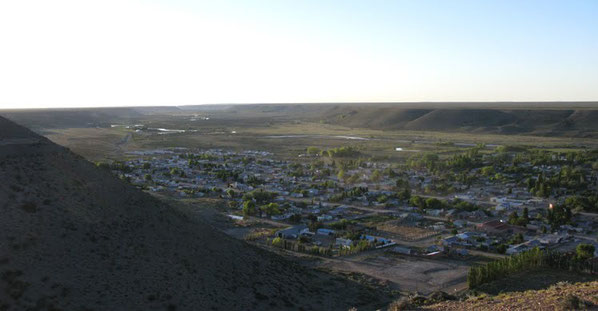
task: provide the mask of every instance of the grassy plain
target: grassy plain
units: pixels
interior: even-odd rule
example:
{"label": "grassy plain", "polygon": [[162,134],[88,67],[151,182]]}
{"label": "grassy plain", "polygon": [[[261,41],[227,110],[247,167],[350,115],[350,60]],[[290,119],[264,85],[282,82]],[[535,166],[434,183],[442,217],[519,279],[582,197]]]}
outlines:
{"label": "grassy plain", "polygon": [[[353,146],[359,149],[365,158],[372,158],[380,160],[400,161],[422,152],[432,151],[441,154],[452,154],[480,143],[485,144],[489,150],[498,145],[516,145],[537,148],[564,151],[598,147],[598,143],[595,139],[562,137],[549,137],[468,133],[453,133],[397,130],[389,131],[350,128],[322,123],[296,122],[269,124],[260,124],[236,122],[228,120],[200,122],[195,122],[191,125],[177,122],[177,118],[168,123],[164,120],[149,122],[150,126],[159,126],[172,129],[185,129],[189,132],[162,134],[150,131],[137,132],[122,127],[108,128],[77,128],[53,129],[45,133],[48,138],[92,160],[104,158],[123,158],[127,151],[176,147],[204,149],[219,148],[239,151],[248,149],[269,151],[282,158],[296,158],[310,146],[326,149],[344,146]],[[402,147],[402,151],[395,150]]]}

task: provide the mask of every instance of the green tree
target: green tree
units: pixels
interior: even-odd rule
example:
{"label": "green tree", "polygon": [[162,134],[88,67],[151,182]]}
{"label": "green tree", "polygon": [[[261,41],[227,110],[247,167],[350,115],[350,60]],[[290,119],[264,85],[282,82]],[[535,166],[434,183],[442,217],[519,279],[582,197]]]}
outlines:
{"label": "green tree", "polygon": [[381,180],[382,176],[381,172],[380,171],[376,169],[376,171],[375,169],[370,177],[370,178],[372,182],[379,182]]}
{"label": "green tree", "polygon": [[517,233],[517,234],[513,236],[509,243],[513,245],[520,244],[524,242],[524,238],[522,234],[523,233]]}
{"label": "green tree", "polygon": [[506,252],[507,248],[508,247],[504,244],[499,244],[496,248],[497,252],[500,254],[504,254]]}
{"label": "green tree", "polygon": [[594,245],[590,244],[578,244],[576,248],[576,254],[578,259],[581,260],[586,260],[594,257],[595,247]]}
{"label": "green tree", "polygon": [[491,176],[496,174],[495,170],[493,166],[486,166],[481,169],[481,174],[485,176]]}
{"label": "green tree", "polygon": [[514,211],[509,215],[508,219],[508,223],[511,224],[516,225],[518,221],[518,217],[519,219],[517,212]]}
{"label": "green tree", "polygon": [[526,226],[529,222],[530,218],[529,217],[529,211],[527,207],[526,206],[523,210],[521,218],[519,220],[519,224],[523,226]]}
{"label": "green tree", "polygon": [[398,194],[398,198],[403,201],[409,201],[409,200],[411,197],[411,192],[407,187],[400,192]]}
{"label": "green tree", "polygon": [[272,245],[277,247],[281,247],[283,242],[282,238],[278,237],[277,237],[272,240]]}
{"label": "green tree", "polygon": [[351,184],[356,183],[359,181],[359,174],[356,173],[356,174],[351,175],[348,179],[347,177],[347,182]]}
{"label": "green tree", "polygon": [[226,192],[229,197],[233,198],[235,195],[235,191],[232,189],[228,189]]}
{"label": "green tree", "polygon": [[255,202],[248,200],[243,203],[243,207],[242,211],[244,216],[252,216],[256,214]]}
{"label": "green tree", "polygon": [[309,147],[308,147],[306,151],[308,155],[316,155],[320,153],[320,149],[316,147],[311,146]]}
{"label": "green tree", "polygon": [[426,208],[435,209],[440,209],[444,207],[444,206],[443,202],[438,199],[434,198],[427,198],[425,202],[425,206]]}
{"label": "green tree", "polygon": [[422,197],[418,196],[411,196],[409,200],[409,204],[419,208],[422,209],[423,209],[426,207],[426,203],[424,199]]}
{"label": "green tree", "polygon": [[265,212],[268,216],[277,215],[281,214],[279,207],[280,206],[276,203],[270,203],[261,207],[261,210]]}

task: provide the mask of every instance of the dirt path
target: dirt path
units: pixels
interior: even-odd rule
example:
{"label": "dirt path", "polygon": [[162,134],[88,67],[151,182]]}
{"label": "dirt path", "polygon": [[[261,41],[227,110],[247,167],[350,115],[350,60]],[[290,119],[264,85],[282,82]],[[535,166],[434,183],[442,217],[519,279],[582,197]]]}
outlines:
{"label": "dirt path", "polygon": [[130,141],[132,138],[133,134],[131,133],[127,133],[123,138],[122,140],[116,143],[116,152],[118,153],[122,153],[124,152],[123,147],[127,145]]}

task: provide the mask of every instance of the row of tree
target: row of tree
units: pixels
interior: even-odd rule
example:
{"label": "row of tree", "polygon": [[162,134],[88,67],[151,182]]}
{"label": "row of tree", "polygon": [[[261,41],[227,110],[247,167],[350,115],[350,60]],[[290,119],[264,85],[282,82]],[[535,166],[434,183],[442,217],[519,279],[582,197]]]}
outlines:
{"label": "row of tree", "polygon": [[315,255],[326,256],[332,256],[333,252],[331,247],[326,248],[317,246],[309,246],[303,243],[299,242],[295,242],[286,240],[279,237],[275,237],[271,242],[272,246],[278,247],[283,249],[288,250],[299,252],[308,253]]}
{"label": "row of tree", "polygon": [[594,252],[594,246],[589,244],[580,244],[575,252],[564,253],[551,251],[544,251],[537,248],[518,254],[478,266],[472,266],[469,271],[467,278],[468,285],[471,290],[483,284],[488,283],[518,272],[541,268],[545,268],[562,269],[572,271],[591,273],[598,273],[598,264],[595,260],[591,260]]}

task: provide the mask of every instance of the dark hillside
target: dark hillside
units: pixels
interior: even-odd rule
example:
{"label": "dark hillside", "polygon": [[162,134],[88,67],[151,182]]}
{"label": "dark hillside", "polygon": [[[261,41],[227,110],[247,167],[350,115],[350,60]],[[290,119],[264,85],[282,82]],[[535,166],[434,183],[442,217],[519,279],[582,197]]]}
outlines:
{"label": "dark hillside", "polygon": [[191,215],[182,214],[154,198],[113,177],[111,173],[100,169],[67,150],[5,119],[0,118],[0,251],[0,310],[230,310],[291,309],[346,310],[352,306],[366,305],[369,310],[373,304],[384,303],[375,292],[316,271],[307,270],[280,257],[226,236]]}

